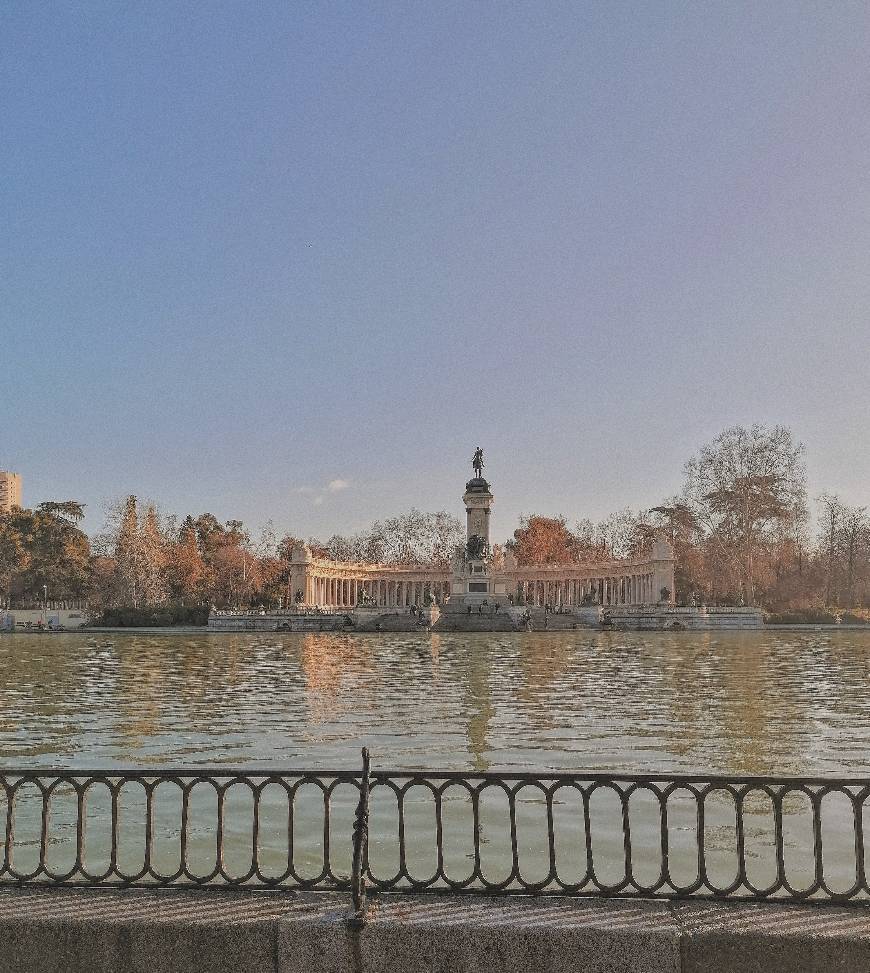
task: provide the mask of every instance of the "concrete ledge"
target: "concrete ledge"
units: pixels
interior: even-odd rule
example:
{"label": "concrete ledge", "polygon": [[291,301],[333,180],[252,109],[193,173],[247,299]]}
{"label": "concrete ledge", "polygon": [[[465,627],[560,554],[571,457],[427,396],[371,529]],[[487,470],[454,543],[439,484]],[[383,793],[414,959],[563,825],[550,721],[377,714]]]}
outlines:
{"label": "concrete ledge", "polygon": [[140,973],[247,971],[276,971],[277,922],[293,900],[288,896],[139,890],[51,890],[29,889],[5,889],[0,892],[0,971],[20,971],[24,973],[100,973],[112,971]]}
{"label": "concrete ledge", "polygon": [[666,904],[545,899],[487,899],[465,896],[385,896],[371,905],[368,923],[360,930],[347,929],[346,912],[324,905],[302,917],[290,916],[280,924],[279,969],[284,973],[341,973],[364,970],[403,973],[455,973],[561,971],[676,973],[679,969],[679,934]]}
{"label": "concrete ledge", "polygon": [[728,973],[787,973],[824,971],[842,973],[866,973],[870,968],[870,909],[867,905],[848,907],[797,905],[702,903],[675,903],[672,907],[674,918],[682,933],[682,972],[687,973],[716,970]]}
{"label": "concrete ledge", "polygon": [[0,970],[24,973],[177,973],[261,973],[480,973],[561,973],[567,971],[646,973],[833,971],[864,973],[870,968],[870,908],[726,903],[672,903],[635,900],[488,898],[473,896],[383,896],[371,902],[369,921],[361,928],[354,928],[345,895],[164,890],[63,890],[3,888],[0,892]]}

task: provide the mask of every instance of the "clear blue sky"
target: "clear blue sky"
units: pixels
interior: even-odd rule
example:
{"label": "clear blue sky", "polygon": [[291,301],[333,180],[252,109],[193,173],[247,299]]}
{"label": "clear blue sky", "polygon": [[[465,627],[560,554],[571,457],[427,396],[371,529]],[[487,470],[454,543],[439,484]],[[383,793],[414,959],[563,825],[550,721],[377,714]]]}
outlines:
{"label": "clear blue sky", "polygon": [[809,3],[173,3],[5,3],[0,10],[0,362],[0,467],[23,473],[26,504],[68,496],[89,504],[88,529],[100,527],[103,501],[133,492],[181,515],[205,510],[310,535],[352,530],[411,505],[457,512],[474,445],[483,445],[496,495],[494,536],[508,536],[520,511],[598,517],[623,506],[649,506],[679,488],[687,456],[730,423],[785,423],[806,444],[811,491],[836,490],[849,502],[870,502],[870,58],[870,9],[865,2]]}

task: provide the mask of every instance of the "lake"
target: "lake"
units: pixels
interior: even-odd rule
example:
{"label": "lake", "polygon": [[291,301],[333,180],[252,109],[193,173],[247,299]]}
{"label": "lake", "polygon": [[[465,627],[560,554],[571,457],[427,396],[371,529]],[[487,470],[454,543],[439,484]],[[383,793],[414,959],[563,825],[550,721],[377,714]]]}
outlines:
{"label": "lake", "polygon": [[864,775],[870,772],[870,632],[577,633],[399,635],[272,634],[164,635],[110,634],[9,635],[0,637],[0,753],[6,766],[230,765],[317,768],[357,767],[361,745],[368,745],[379,768],[523,769]]}

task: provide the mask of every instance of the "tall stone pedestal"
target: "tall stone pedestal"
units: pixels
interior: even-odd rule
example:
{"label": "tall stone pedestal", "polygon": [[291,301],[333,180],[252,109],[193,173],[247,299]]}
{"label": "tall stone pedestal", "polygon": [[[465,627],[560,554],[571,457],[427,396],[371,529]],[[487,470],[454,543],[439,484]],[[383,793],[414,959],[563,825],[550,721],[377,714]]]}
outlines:
{"label": "tall stone pedestal", "polygon": [[442,612],[449,615],[464,614],[490,615],[509,608],[505,578],[494,575],[490,536],[490,513],[494,498],[487,481],[480,475],[467,482],[463,498],[467,516],[467,536],[464,555],[455,562],[449,598]]}

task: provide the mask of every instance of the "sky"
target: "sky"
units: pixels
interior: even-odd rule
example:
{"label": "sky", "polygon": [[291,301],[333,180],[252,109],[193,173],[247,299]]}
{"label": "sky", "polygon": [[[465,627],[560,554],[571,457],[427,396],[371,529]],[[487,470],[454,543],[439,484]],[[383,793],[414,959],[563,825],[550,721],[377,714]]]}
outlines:
{"label": "sky", "polygon": [[309,537],[351,532],[412,507],[462,513],[461,495],[479,443],[494,492],[493,538],[508,537],[522,512],[601,518],[614,509],[647,507],[680,490],[684,461],[728,425],[786,424],[806,447],[810,494],[835,490],[849,503],[870,503],[870,8],[864,2],[812,3],[180,3],[144,3],[5,3],[0,8],[0,467],[23,474],[25,505],[69,497],[87,503],[86,529],[99,530],[106,503],[131,492],[181,516],[204,511]]}

